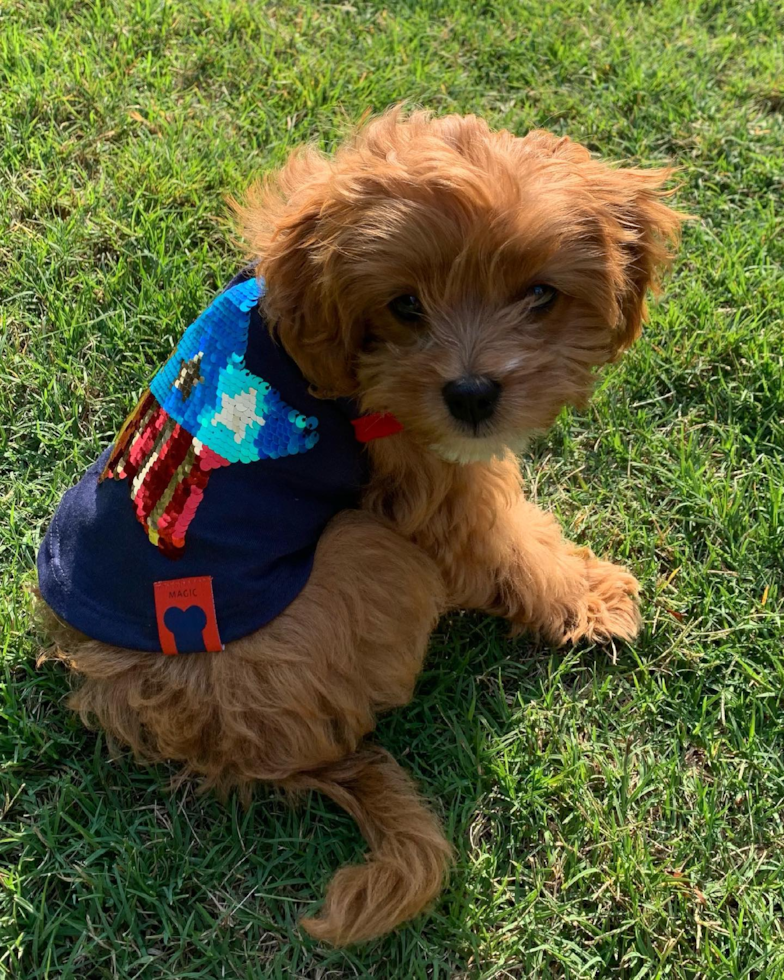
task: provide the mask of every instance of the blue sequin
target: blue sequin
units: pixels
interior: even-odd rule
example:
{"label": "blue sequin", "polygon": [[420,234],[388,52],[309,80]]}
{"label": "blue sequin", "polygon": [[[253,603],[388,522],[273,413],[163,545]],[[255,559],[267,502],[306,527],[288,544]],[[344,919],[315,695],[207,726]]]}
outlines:
{"label": "blue sequin", "polygon": [[263,289],[255,279],[249,279],[225,291],[210,305],[186,331],[172,356],[153,379],[149,389],[165,411],[196,439],[229,462],[251,462],[266,458],[275,459],[308,451],[318,440],[316,417],[306,417],[284,401],[270,385],[245,367],[250,312],[263,295]]}

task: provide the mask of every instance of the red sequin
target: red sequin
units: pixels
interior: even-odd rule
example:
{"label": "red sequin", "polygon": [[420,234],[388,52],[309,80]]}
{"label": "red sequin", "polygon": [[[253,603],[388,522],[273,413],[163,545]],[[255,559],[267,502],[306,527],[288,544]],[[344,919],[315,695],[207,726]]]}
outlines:
{"label": "red sequin", "polygon": [[185,545],[187,529],[196,512],[213,469],[227,465],[229,461],[199,443],[161,408],[151,394],[147,391],[122,428],[99,481],[106,479],[127,479],[130,484],[135,514],[153,543],[170,558],[179,558]]}

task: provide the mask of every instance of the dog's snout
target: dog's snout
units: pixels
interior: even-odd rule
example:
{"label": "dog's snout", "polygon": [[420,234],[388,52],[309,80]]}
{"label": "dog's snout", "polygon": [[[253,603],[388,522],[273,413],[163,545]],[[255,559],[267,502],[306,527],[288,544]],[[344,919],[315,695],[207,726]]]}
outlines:
{"label": "dog's snout", "polygon": [[445,402],[452,416],[456,419],[476,425],[488,419],[493,415],[501,390],[501,385],[493,379],[481,376],[466,376],[446,383],[442,390]]}

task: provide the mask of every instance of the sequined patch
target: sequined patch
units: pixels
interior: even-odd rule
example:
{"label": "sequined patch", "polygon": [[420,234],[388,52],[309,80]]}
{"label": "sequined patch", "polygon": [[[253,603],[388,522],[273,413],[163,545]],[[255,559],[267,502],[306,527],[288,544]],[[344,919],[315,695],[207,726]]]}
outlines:
{"label": "sequined patch", "polygon": [[136,515],[152,542],[170,557],[178,557],[184,548],[186,531],[198,507],[213,469],[237,462],[248,463],[306,452],[316,444],[318,419],[305,416],[284,401],[276,390],[244,366],[251,311],[262,295],[258,282],[252,278],[222,293],[186,331],[172,356],[151,382],[150,387],[122,427],[99,482],[105,479],[128,479]]}

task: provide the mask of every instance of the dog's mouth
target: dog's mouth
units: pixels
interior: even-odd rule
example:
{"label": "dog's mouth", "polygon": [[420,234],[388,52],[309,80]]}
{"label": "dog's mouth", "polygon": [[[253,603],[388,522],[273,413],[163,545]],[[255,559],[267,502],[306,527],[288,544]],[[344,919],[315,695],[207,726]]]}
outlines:
{"label": "dog's mouth", "polygon": [[530,436],[526,434],[502,434],[489,425],[485,424],[474,429],[465,428],[462,432],[448,435],[431,441],[429,447],[431,451],[448,462],[457,463],[488,462],[495,458],[501,458],[510,451],[516,454],[524,452],[530,440]]}

